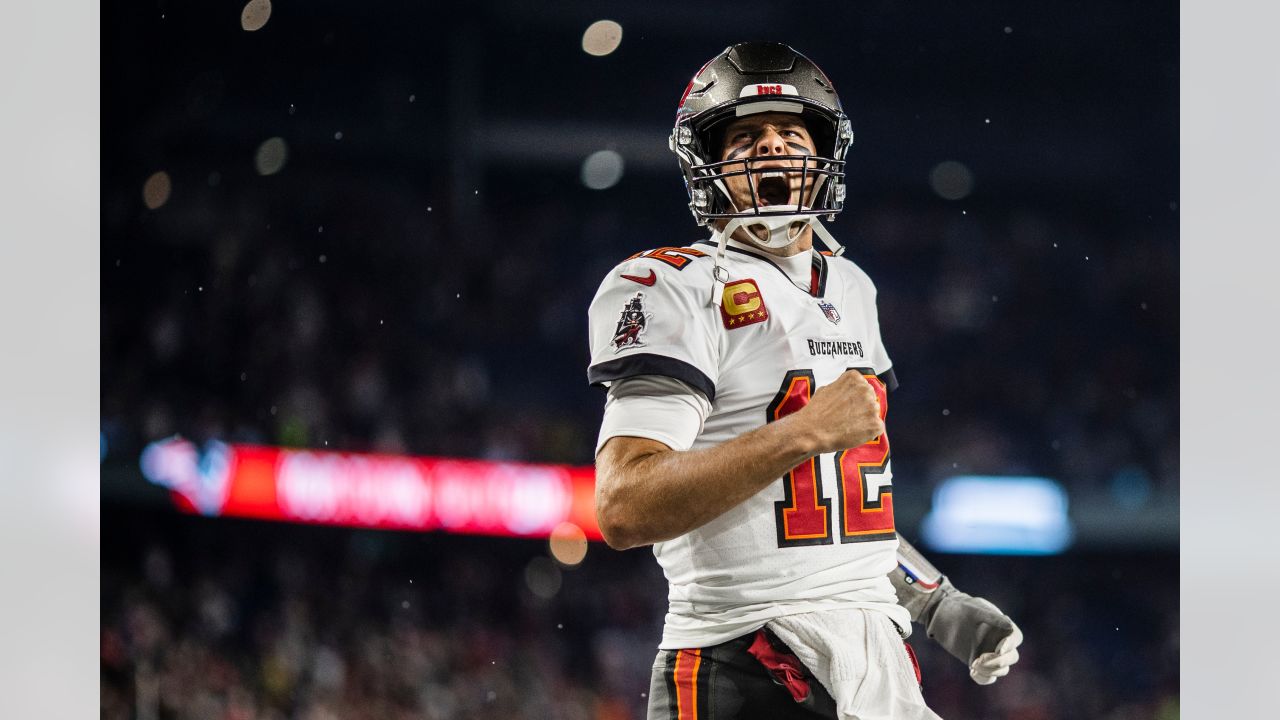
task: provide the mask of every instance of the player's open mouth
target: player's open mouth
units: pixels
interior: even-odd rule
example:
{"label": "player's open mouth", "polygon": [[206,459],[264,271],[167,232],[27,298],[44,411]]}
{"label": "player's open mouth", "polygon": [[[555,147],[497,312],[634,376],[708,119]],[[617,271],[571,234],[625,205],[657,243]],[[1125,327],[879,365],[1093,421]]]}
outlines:
{"label": "player's open mouth", "polygon": [[771,171],[760,174],[756,182],[757,197],[761,206],[782,205],[792,203],[792,192],[791,183],[785,172],[779,171]]}

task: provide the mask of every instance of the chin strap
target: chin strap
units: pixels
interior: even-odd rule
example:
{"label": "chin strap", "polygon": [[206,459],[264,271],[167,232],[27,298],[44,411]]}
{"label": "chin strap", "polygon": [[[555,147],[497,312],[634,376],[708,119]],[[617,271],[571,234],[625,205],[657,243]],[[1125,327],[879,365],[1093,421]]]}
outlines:
{"label": "chin strap", "polygon": [[[726,252],[729,232],[713,231],[713,239],[718,246],[714,257],[713,280],[711,304],[720,307],[722,303],[723,291],[728,278],[728,272],[724,265],[724,259]],[[732,232],[733,220],[726,229]]]}
{"label": "chin strap", "polygon": [[814,218],[810,224],[814,232],[832,254],[833,256],[838,257],[843,255],[845,248],[837,241],[817,218]]}
{"label": "chin strap", "polygon": [[758,225],[764,227],[769,234],[767,241],[761,241],[749,230],[744,234],[756,245],[767,248],[778,248],[785,247],[795,241],[806,227],[810,227],[825,246],[835,256],[843,255],[844,250],[816,216],[808,215],[780,215],[770,216],[734,218],[727,223],[723,231],[713,231],[712,238],[717,246],[715,257],[711,303],[718,307],[722,305],[724,287],[728,280],[728,271],[724,263],[728,240],[739,228],[748,228]]}

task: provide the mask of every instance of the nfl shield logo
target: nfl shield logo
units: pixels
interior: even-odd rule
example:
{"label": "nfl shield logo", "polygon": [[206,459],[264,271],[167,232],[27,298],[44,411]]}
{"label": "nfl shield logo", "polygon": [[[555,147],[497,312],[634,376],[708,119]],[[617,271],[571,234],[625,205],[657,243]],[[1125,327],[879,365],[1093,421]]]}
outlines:
{"label": "nfl shield logo", "polygon": [[836,324],[840,323],[841,317],[834,305],[825,301],[819,301],[818,304],[826,317],[831,323]]}

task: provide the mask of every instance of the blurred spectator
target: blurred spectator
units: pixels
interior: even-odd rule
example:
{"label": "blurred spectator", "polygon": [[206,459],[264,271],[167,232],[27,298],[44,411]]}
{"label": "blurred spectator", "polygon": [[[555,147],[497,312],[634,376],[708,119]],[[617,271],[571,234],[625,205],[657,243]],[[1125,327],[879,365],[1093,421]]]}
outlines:
{"label": "blurred spectator", "polygon": [[[595,544],[580,567],[552,569],[560,579],[555,592],[535,591],[528,570],[548,563],[544,542],[316,528],[123,511],[104,522],[102,669],[103,718],[569,718],[621,720],[640,718],[665,604],[660,573],[646,551],[617,553]],[[962,666],[919,632],[913,636],[931,706],[947,718],[980,717],[990,720],[1176,718],[1178,689],[1177,559],[1175,555],[1075,556],[1021,559],[951,556],[940,559],[957,582],[990,598],[1017,618],[1028,638],[1020,661],[1008,677],[988,688],[973,685]]]}
{"label": "blurred spectator", "polygon": [[[492,254],[455,253],[424,259],[422,248],[447,231],[427,223],[412,237],[399,223],[385,223],[376,245],[350,226],[413,215],[420,201],[411,192],[347,201],[341,220],[323,219],[324,234],[303,229],[304,201],[333,190],[311,186],[297,196],[286,193],[254,211],[252,223],[234,213],[200,228],[209,238],[243,236],[234,254],[218,243],[177,245],[139,218],[141,237],[104,271],[103,420],[112,448],[129,458],[142,443],[172,434],[305,446],[590,463],[603,396],[585,385],[585,308],[599,278],[574,261],[551,262],[557,237],[577,235],[570,218],[564,226],[532,219],[548,207],[512,202],[493,223],[497,238],[522,228],[520,244],[497,244]],[[896,467],[931,483],[956,472],[1041,473],[1078,487],[1105,488],[1121,468],[1136,467],[1158,488],[1176,488],[1176,314],[1175,247],[1118,229],[1096,249],[1079,248],[1071,226],[1023,208],[989,220],[942,221],[939,210],[898,204],[870,213],[839,233],[849,239],[849,255],[879,276],[883,332],[903,384],[891,411]],[[618,259],[643,246],[616,236],[577,249],[595,258]],[[898,229],[942,227],[932,240],[894,245]],[[668,219],[674,243],[698,239],[697,229]],[[195,222],[176,200],[165,221],[179,227]]]}

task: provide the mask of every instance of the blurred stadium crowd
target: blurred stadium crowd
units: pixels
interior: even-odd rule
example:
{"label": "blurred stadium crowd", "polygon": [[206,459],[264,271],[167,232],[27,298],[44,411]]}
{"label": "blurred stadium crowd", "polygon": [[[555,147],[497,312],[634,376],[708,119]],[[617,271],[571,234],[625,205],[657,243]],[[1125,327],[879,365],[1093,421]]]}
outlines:
{"label": "blurred stadium crowd", "polygon": [[[446,208],[433,208],[430,192],[359,176],[250,194],[191,176],[192,188],[155,214],[139,207],[137,186],[117,188],[107,199],[129,237],[103,252],[103,418],[109,446],[133,456],[143,442],[170,435],[333,448],[590,463],[603,396],[586,385],[585,308],[608,267],[638,249],[692,243],[701,233],[682,214],[675,168],[666,183],[637,178],[625,193],[665,199],[672,208],[662,219],[629,219],[630,204],[617,196],[575,211],[588,192],[565,182],[565,193],[476,198],[492,214],[481,226],[456,237]],[[878,284],[882,331],[902,384],[890,412],[897,474],[929,483],[960,472],[1046,475],[1073,487],[1104,486],[1120,477],[1167,489],[1177,484],[1177,374],[1176,243],[1162,221],[1098,227],[1036,207],[959,207],[873,196],[855,197],[836,231]]]}
{"label": "blurred stadium crowd", "polygon": [[[115,540],[103,563],[102,718],[203,718],[223,720],[316,720],[377,718],[629,720],[641,717],[665,601],[664,582],[646,550],[618,554],[594,545],[581,566],[563,569],[547,557],[545,543],[266,525],[246,521],[189,519],[138,511],[103,524]],[[985,594],[1017,617],[1029,639],[1012,674],[986,689],[972,684],[964,667],[917,631],[913,637],[931,706],[944,717],[1001,720],[1173,720],[1178,717],[1177,559],[1129,555],[1038,559],[946,558],[949,571],[961,585]]]}
{"label": "blurred stadium crowd", "polygon": [[[585,385],[585,308],[603,271],[635,248],[698,237],[680,213],[660,232],[628,222],[619,206],[575,214],[570,200],[500,201],[483,241],[448,242],[446,214],[408,187],[351,192],[368,181],[234,198],[205,182],[158,214],[136,210],[136,187],[108,198],[127,219],[130,240],[104,252],[102,412],[111,458],[131,462],[144,442],[170,435],[340,449],[579,463],[591,461],[603,395]],[[159,517],[108,519],[104,505],[103,626],[103,718],[329,719],[334,718],[639,718],[665,601],[663,580],[648,551],[619,554],[594,545],[584,567],[563,571],[563,588],[548,599],[535,595],[527,582],[530,556],[546,555],[531,541],[414,537]],[[1172,312],[1175,246],[1138,226],[1107,232],[1024,209],[979,219],[920,203],[879,198],[856,205],[839,226],[853,256],[878,280],[883,329],[902,382],[890,416],[902,493],[924,502],[931,482],[960,472],[1037,473],[1062,479],[1070,492],[1138,478],[1160,492],[1177,486],[1176,313]],[[985,593],[1022,623],[1029,643],[1016,671],[989,690],[974,687],[958,664],[918,634],[930,702],[947,718],[1165,720],[1178,717],[1176,556],[1071,555],[1047,560],[994,560],[949,556],[939,560],[964,588]],[[397,546],[394,563],[361,544]],[[124,526],[153,528],[137,537],[122,537]]]}
{"label": "blurred stadium crowd", "polygon": [[[108,447],[131,459],[141,444],[172,433],[285,444],[585,463],[591,460],[602,396],[585,386],[585,308],[609,267],[640,249],[691,243],[705,235],[689,218],[675,160],[664,148],[673,105],[697,61],[723,46],[712,37],[671,39],[690,60],[651,47],[671,25],[634,8],[643,37],[602,59],[579,51],[578,9],[535,19],[518,4],[497,1],[441,14],[461,39],[483,30],[497,40],[482,49],[418,43],[410,28],[418,10],[353,19],[333,3],[243,33],[212,3],[157,17],[134,8],[111,16],[106,43],[102,240],[102,418]],[[927,18],[881,3],[831,16],[868,37],[851,57],[842,38],[808,31],[795,40],[839,78],[858,137],[848,157],[849,202],[831,229],[878,285],[883,335],[902,384],[890,412],[897,476],[925,489],[946,475],[966,472],[1041,473],[1075,487],[1133,486],[1167,491],[1177,484],[1177,17],[1119,3],[1091,21],[1065,9],[999,4],[966,12],[940,7]],[[617,144],[628,169],[603,190],[586,189],[578,164],[599,145]],[[508,70],[532,64],[570,82],[544,87]],[[718,17],[720,33],[738,40],[771,14],[746,22]],[[158,66],[141,47],[173,60]]]}
{"label": "blurred stadium crowd", "polygon": [[[674,157],[664,169],[619,135],[626,173],[603,191],[583,187],[579,164],[485,128],[645,128],[659,154],[679,91],[697,64],[730,42],[756,36],[763,20],[825,67],[847,96],[859,137],[849,157],[850,200],[831,230],[878,285],[881,328],[902,386],[891,397],[896,506],[922,509],[936,483],[953,474],[1042,474],[1077,492],[1134,500],[1178,492],[1177,18],[1139,3],[1111,3],[1105,14],[1011,3],[918,12],[885,2],[831,10],[849,34],[788,31],[793,18],[761,2],[739,16],[714,15],[718,34],[678,33],[669,16],[703,11],[682,3],[613,4],[628,33],[618,54],[584,61],[577,38],[604,7],[526,10],[518,1],[352,15],[346,5],[323,2],[244,33],[222,4],[104,12],[101,339],[103,469],[133,472],[144,444],[170,436],[318,448],[590,464],[604,395],[586,385],[586,309],[599,281],[616,262],[644,248],[687,244],[703,236],[688,215]],[[664,581],[648,550],[618,553],[594,544],[581,567],[560,568],[535,541],[396,534],[180,517],[104,493],[102,520],[102,717],[147,719],[514,718],[639,718],[665,606]],[[1171,548],[1143,554],[1093,547],[1050,558],[945,556],[938,563],[965,590],[991,598],[1021,623],[1027,638],[1021,663],[992,688],[975,687],[959,664],[918,635],[928,700],[944,718],[1170,720],[1178,716],[1177,555]],[[964,162],[960,190],[935,171],[956,158]],[[451,40],[424,42],[422,28],[449,27]],[[473,146],[499,142],[507,155],[481,158]],[[535,88],[517,71],[536,62],[544,69]]]}

